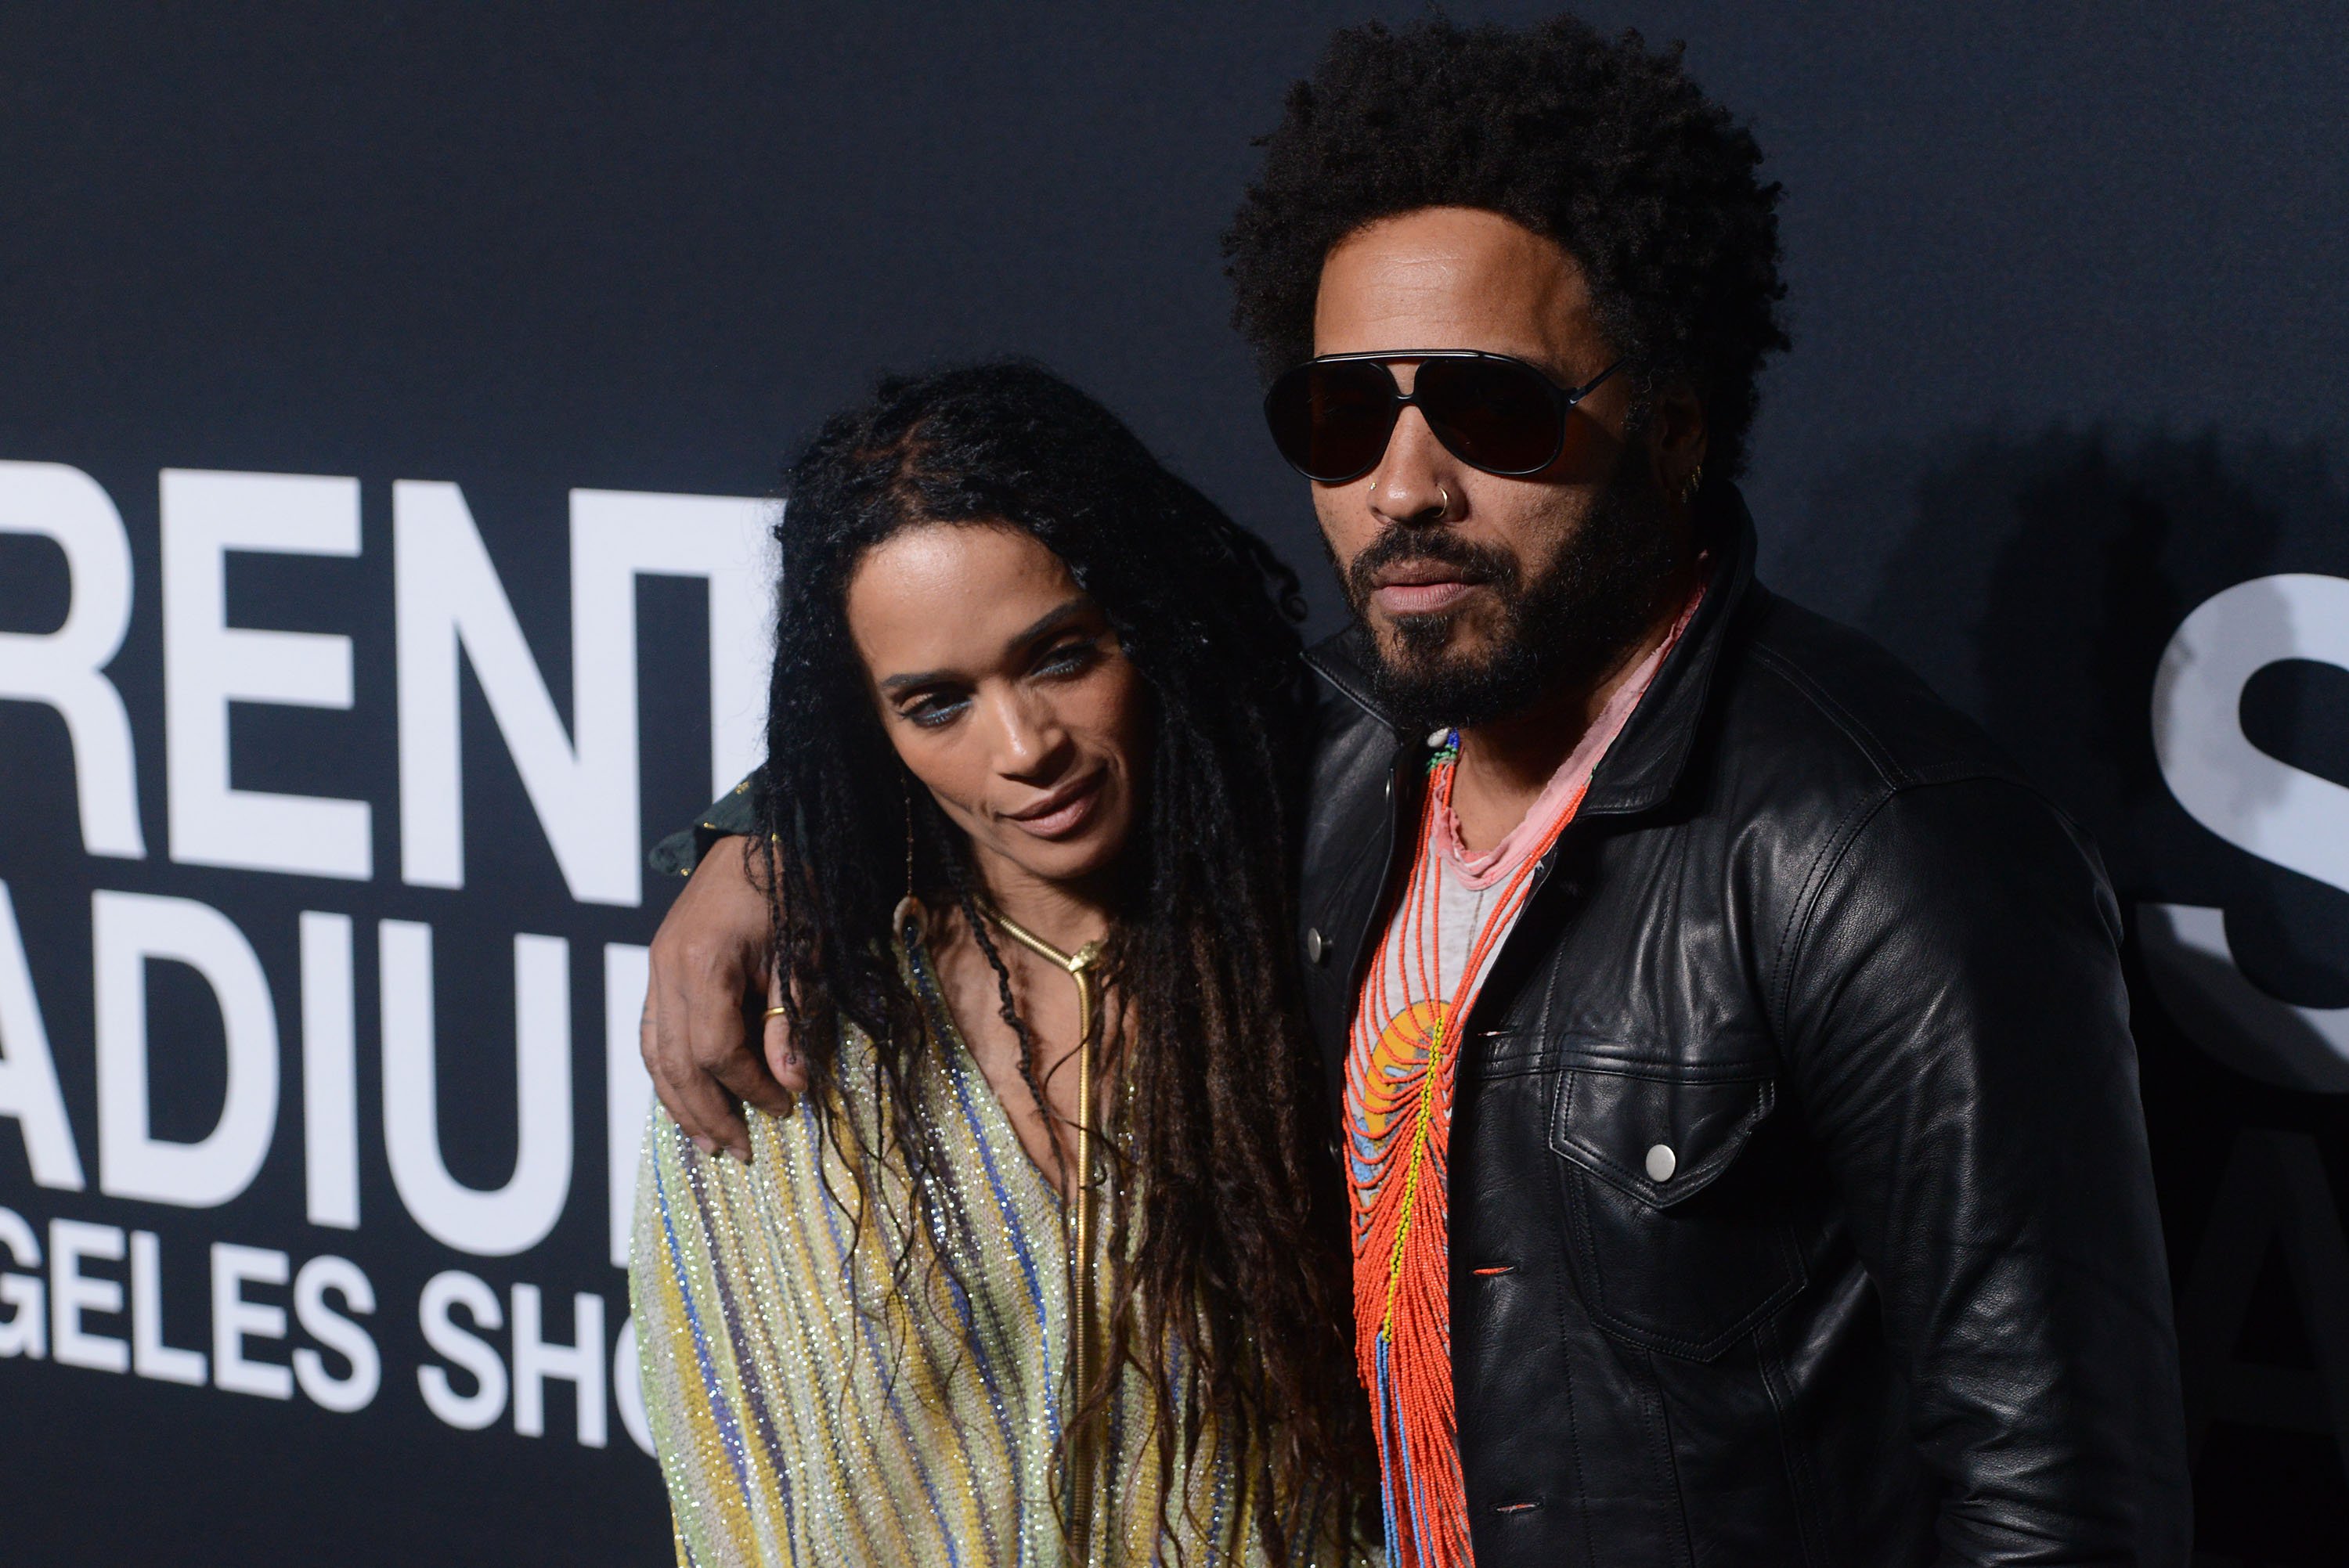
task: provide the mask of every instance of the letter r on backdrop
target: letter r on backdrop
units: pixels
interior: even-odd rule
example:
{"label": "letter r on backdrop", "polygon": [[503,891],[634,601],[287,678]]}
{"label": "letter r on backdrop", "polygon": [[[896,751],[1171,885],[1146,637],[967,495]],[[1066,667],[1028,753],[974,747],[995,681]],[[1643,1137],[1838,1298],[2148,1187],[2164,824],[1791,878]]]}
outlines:
{"label": "letter r on backdrop", "polygon": [[119,650],[130,624],[132,573],[129,539],[113,501],[88,474],[60,464],[0,461],[0,532],[46,536],[65,553],[70,593],[60,625],[47,634],[0,633],[0,699],[46,703],[63,717],[71,741],[82,839],[87,853],[137,859],[144,856],[135,788],[134,756],[129,718],[118,690],[104,672]]}

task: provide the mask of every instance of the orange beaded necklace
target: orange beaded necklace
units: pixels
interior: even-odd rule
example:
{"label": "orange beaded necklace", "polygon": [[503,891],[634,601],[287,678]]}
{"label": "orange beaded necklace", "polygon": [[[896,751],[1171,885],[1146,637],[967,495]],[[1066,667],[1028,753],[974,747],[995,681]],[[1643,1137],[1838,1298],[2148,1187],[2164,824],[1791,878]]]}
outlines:
{"label": "orange beaded necklace", "polygon": [[1455,1568],[1472,1562],[1464,1492],[1458,1459],[1449,1351],[1448,1147],[1458,1054],[1457,1024],[1472,1013],[1487,961],[1522,911],[1537,867],[1577,813],[1588,786],[1578,789],[1494,893],[1472,938],[1453,998],[1443,995],[1439,825],[1449,808],[1458,757],[1458,733],[1452,731],[1433,757],[1413,872],[1382,948],[1363,985],[1350,1043],[1346,1091],[1359,1374],[1372,1398],[1380,1452],[1388,1560],[1392,1568]]}

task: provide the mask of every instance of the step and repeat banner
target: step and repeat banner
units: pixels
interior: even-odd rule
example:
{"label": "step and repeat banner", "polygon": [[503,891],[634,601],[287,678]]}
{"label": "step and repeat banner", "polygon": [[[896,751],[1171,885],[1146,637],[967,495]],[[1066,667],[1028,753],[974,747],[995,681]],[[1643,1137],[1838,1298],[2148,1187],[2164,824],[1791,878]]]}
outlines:
{"label": "step and repeat banner", "polygon": [[[581,490],[554,499],[502,569],[458,483],[166,468],[136,531],[96,477],[67,463],[0,459],[7,607],[49,628],[0,632],[0,702],[11,704],[10,808],[0,873],[0,1111],[13,1167],[0,1189],[0,1356],[9,1367],[0,1438],[16,1484],[49,1470],[35,1536],[57,1535],[113,1489],[96,1473],[56,1474],[36,1448],[44,1430],[104,1439],[119,1422],[147,1456],[112,1481],[167,1492],[233,1470],[264,1496],[306,1469],[258,1474],[288,1447],[320,1441],[365,1465],[303,1478],[242,1544],[214,1542],[170,1561],[281,1561],[289,1521],[352,1491],[470,1561],[463,1515],[497,1503],[460,1471],[486,1460],[515,1489],[606,1470],[614,1491],[581,1503],[584,1541],[656,1537],[660,1502],[637,1387],[625,1276],[635,1162],[651,1098],[636,1044],[647,963],[642,934],[667,892],[647,887],[640,787],[647,747],[666,747],[703,799],[753,767],[761,748],[771,507],[755,499]],[[516,571],[567,586],[568,621],[543,660],[518,621],[508,583]],[[160,727],[133,720],[122,667],[133,638],[159,658]],[[681,671],[648,690],[638,648],[657,637]],[[380,706],[374,748],[323,721]],[[516,875],[516,859],[551,861],[554,878]]]}
{"label": "step and repeat banner", "polygon": [[[1319,630],[1335,624],[1305,498],[1268,448],[1216,251],[1262,132],[1332,27],[1408,5],[854,8],[419,5],[208,18],[150,7],[17,7],[0,28],[0,1562],[612,1563],[669,1560],[666,1504],[633,1385],[625,1222],[648,1092],[635,1046],[649,938],[669,897],[643,852],[755,763],[763,701],[772,479],[790,447],[881,369],[1019,350],[1070,372],[1305,572]],[[1997,5],[1890,26],[1876,6],[1657,4],[1589,13],[1688,43],[1696,75],[1755,124],[1785,205],[1795,351],[1771,372],[1748,484],[1774,587],[1871,632],[1983,723],[2096,835],[2128,915],[2132,1002],[2178,1301],[2204,1564],[2336,1563],[2349,1548],[2349,383],[2345,39],[2277,14],[2213,26],[2183,8]],[[1456,14],[1522,22],[1545,8],[1495,1]]]}

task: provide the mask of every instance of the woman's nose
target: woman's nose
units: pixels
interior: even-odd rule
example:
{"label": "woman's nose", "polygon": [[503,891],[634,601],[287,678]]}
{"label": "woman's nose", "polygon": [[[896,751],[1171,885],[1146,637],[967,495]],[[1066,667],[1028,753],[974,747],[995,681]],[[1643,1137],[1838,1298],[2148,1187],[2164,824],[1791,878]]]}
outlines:
{"label": "woman's nose", "polygon": [[1008,777],[1028,779],[1052,773],[1066,748],[1067,734],[1050,705],[1025,694],[1009,697],[1000,705],[999,722],[999,770]]}

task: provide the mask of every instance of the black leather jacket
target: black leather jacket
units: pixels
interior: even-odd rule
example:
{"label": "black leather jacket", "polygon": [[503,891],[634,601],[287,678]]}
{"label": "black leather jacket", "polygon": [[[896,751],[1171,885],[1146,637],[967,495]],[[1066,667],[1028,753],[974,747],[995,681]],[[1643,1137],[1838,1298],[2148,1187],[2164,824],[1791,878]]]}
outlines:
{"label": "black leather jacket", "polygon": [[[1722,559],[1704,603],[1596,775],[1468,1018],[1452,1143],[1452,1340],[1460,1448],[1478,1567],[2185,1563],[2190,1508],[2171,1306],[2118,956],[2119,915],[2092,846],[1971,725],[1869,641],[1774,596],[1752,578],[1752,526],[1727,488],[1717,494]],[[1311,655],[1328,686],[1303,868],[1309,1002],[1335,1087],[1357,989],[1403,870],[1426,775],[1426,737],[1398,734],[1370,697],[1349,634]]]}

